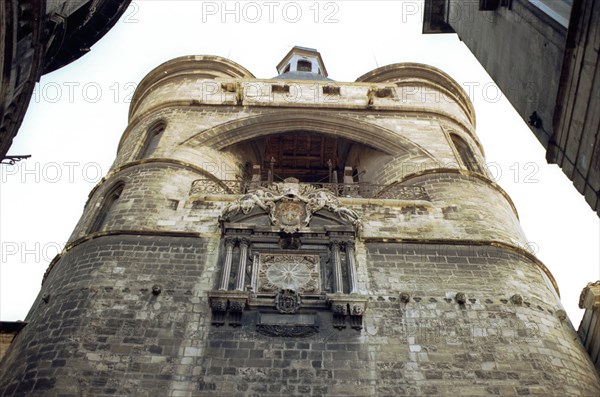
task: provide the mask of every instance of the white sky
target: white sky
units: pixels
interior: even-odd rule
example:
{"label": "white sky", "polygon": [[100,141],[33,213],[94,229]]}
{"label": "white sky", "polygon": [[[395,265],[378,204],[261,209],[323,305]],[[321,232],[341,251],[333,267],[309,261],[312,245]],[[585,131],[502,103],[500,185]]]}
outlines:
{"label": "white sky", "polygon": [[32,154],[32,158],[15,167],[0,165],[0,241],[1,245],[0,290],[0,320],[22,320],[38,294],[43,274],[49,262],[62,248],[80,217],[89,192],[108,170],[114,159],[118,141],[127,124],[128,101],[137,83],[153,68],[174,57],[193,54],[220,55],[239,63],[261,79],[276,76],[275,66],[294,44],[316,48],[321,52],[331,78],[338,81],[351,81],[378,66],[401,62],[420,62],[438,67],[450,75],[469,92],[477,113],[477,132],[497,175],[496,180],[511,196],[519,212],[522,226],[536,254],[549,268],[558,282],[564,305],[576,329],[583,312],[577,306],[580,291],[588,282],[600,279],[600,221],[556,165],[546,165],[543,148],[468,50],[455,35],[422,35],[422,1],[368,1],[226,2],[231,13],[225,15],[222,2],[138,0],[134,2],[114,28],[81,59],[41,79],[22,126],[9,154]]}

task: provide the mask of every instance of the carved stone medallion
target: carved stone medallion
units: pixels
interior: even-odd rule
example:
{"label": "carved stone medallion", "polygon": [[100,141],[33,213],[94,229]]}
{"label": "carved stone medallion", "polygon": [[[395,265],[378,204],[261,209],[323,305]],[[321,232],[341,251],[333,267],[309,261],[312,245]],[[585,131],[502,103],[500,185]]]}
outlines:
{"label": "carved stone medallion", "polygon": [[302,227],[306,226],[306,204],[298,200],[284,198],[276,204],[275,210],[273,214],[273,224],[280,227],[285,233],[292,233],[299,230]]}
{"label": "carved stone medallion", "polygon": [[296,292],[292,290],[287,289],[283,289],[276,295],[275,299],[276,307],[279,312],[283,314],[291,314],[296,313],[301,306],[301,300],[300,295]]}

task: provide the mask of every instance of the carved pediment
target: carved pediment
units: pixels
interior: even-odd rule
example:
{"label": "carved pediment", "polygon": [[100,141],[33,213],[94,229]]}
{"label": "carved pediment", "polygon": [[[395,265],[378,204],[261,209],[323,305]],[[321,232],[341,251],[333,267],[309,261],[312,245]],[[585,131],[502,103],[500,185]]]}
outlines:
{"label": "carved pediment", "polygon": [[330,190],[315,188],[314,186],[301,184],[294,178],[288,178],[282,183],[273,183],[268,188],[262,187],[257,187],[226,207],[221,216],[221,221],[234,222],[240,222],[249,217],[260,213],[268,215],[271,225],[279,228],[282,232],[290,234],[308,227],[316,212],[329,212],[331,217],[342,224],[350,224],[358,230],[361,226],[360,216],[353,210],[343,206]]}

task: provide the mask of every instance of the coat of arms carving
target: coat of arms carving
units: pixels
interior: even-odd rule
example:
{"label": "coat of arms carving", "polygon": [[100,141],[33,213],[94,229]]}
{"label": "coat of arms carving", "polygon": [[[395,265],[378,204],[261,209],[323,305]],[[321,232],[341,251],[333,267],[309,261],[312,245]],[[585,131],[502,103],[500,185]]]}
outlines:
{"label": "coat of arms carving", "polygon": [[340,205],[339,201],[332,192],[326,189],[317,189],[310,186],[301,184],[296,180],[291,178],[281,183],[274,183],[267,187],[259,187],[249,192],[225,208],[221,216],[221,221],[228,221],[241,214],[247,215],[257,207],[268,214],[271,222],[275,226],[279,227],[281,231],[290,234],[308,226],[314,213],[324,209],[333,213],[344,222],[352,224],[356,229],[360,229],[361,225],[360,219],[357,213],[351,209]]}
{"label": "coat of arms carving", "polygon": [[275,209],[272,214],[272,221],[275,226],[279,226],[281,230],[287,233],[292,233],[297,231],[302,227],[306,226],[306,204],[301,201],[287,198],[284,198],[276,203]]}
{"label": "coat of arms carving", "polygon": [[275,300],[276,307],[279,312],[283,314],[291,314],[296,313],[301,306],[301,299],[299,294],[295,290],[283,289],[276,295]]}

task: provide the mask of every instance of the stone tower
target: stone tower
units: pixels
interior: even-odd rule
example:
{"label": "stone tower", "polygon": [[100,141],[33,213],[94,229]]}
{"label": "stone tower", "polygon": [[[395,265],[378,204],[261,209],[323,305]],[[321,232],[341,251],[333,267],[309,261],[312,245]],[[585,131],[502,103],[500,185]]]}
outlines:
{"label": "stone tower", "polygon": [[459,85],[439,69],[417,63],[394,64],[373,70],[349,84],[331,81],[318,51],[295,46],[278,66],[278,77],[259,80],[239,64],[217,56],[187,56],[168,61],[150,72],[141,82],[131,104],[129,119],[111,170],[93,191],[65,250],[50,264],[39,296],[2,363],[0,395],[134,396],[466,396],[501,395],[588,396],[600,394],[600,379],[561,309],[556,283],[544,265],[528,252],[514,205],[504,191],[489,178],[477,136],[473,106]]}

